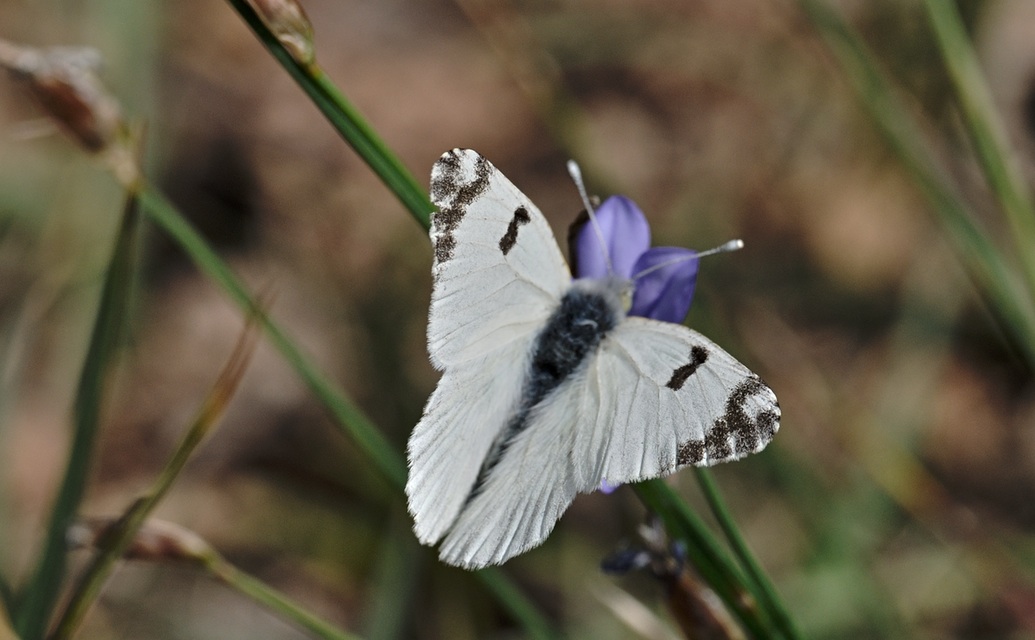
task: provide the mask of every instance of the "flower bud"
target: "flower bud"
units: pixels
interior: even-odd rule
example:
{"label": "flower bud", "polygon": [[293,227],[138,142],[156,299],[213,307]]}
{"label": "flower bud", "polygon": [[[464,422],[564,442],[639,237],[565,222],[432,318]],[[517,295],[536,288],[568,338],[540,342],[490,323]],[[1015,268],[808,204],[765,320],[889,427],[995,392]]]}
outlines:
{"label": "flower bud", "polygon": [[[123,557],[127,559],[134,559],[151,561],[204,562],[215,556],[215,551],[208,543],[195,533],[179,525],[166,521],[150,519],[142,526]],[[94,548],[104,545],[106,538],[114,533],[120,524],[119,520],[111,518],[93,518],[79,521],[70,527],[66,536],[69,546],[73,548]]]}
{"label": "flower bud", "polygon": [[248,0],[265,24],[298,63],[308,66],[315,62],[315,51],[313,39],[313,28],[303,9],[297,0]]}
{"label": "flower bud", "polygon": [[57,47],[46,49],[22,48],[0,39],[0,66],[7,68],[13,76],[25,82],[31,91],[53,118],[85,147],[92,152],[98,152],[110,146],[123,126],[122,114],[118,103],[105,89],[96,74],[101,65],[101,56],[96,50],[89,48]]}

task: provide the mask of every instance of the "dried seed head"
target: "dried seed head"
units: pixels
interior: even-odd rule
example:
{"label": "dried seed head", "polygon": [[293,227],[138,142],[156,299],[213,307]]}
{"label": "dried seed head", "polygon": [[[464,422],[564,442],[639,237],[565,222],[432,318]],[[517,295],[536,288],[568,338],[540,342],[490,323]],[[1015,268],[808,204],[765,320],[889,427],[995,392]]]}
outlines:
{"label": "dried seed head", "polygon": [[248,0],[266,25],[297,62],[306,66],[311,65],[315,60],[314,35],[312,25],[301,6],[297,0]]}
{"label": "dried seed head", "polygon": [[[152,519],[147,521],[140,529],[124,556],[125,558],[152,561],[164,561],[202,563],[214,558],[216,553],[208,543],[195,533],[179,525],[165,521]],[[70,527],[66,536],[68,544],[71,548],[95,548],[104,544],[106,539],[115,532],[120,525],[120,521],[112,518],[95,518],[81,520]]]}
{"label": "dried seed head", "polygon": [[58,47],[46,49],[22,48],[0,39],[0,66],[7,68],[13,76],[25,82],[31,91],[53,118],[90,151],[97,152],[109,147],[124,126],[120,107],[117,102],[105,89],[96,74],[102,64],[101,56],[96,50],[88,48]]}

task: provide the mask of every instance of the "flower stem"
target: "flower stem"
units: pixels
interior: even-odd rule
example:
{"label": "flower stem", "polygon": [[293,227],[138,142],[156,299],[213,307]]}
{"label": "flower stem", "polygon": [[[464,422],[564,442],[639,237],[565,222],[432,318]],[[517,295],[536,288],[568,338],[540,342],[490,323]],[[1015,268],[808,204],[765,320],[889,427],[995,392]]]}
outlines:
{"label": "flower stem", "polygon": [[710,472],[703,468],[694,468],[700,486],[712,512],[728,541],[733,552],[746,572],[748,578],[754,582],[754,592],[786,639],[796,639],[801,637],[774,587],[748,547],[730,513]]}

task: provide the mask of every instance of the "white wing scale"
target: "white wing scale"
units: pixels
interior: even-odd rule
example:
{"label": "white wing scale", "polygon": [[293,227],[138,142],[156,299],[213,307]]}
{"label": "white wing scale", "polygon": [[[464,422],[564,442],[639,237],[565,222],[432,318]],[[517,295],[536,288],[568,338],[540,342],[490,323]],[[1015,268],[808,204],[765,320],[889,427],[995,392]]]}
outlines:
{"label": "white wing scale", "polygon": [[469,367],[447,370],[428,402],[422,419],[414,429],[408,445],[410,471],[406,488],[410,509],[415,521],[415,532],[422,543],[435,544],[454,523],[477,478],[482,464],[492,444],[506,424],[521,392],[525,368],[520,364],[527,355],[528,347],[519,341],[498,350],[482,362],[472,362]]}
{"label": "white wing scale", "polygon": [[[608,335],[582,373],[555,390],[529,417],[529,426],[514,440],[478,495],[465,507],[444,540],[439,554],[445,562],[472,569],[501,563],[542,543],[577,494],[598,490],[603,479],[615,485],[662,476],[686,465],[709,465],[736,459],[765,448],[778,427],[779,410],[774,393],[734,358],[706,338],[686,327],[630,316]],[[692,362],[695,347],[708,354],[676,388],[668,386],[676,372]],[[736,423],[736,429],[722,425]]]}

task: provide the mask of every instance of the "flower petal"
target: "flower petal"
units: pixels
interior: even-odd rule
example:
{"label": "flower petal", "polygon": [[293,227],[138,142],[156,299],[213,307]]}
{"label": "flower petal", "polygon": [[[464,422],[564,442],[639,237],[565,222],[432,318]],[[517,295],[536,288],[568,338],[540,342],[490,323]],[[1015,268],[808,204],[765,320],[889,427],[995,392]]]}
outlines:
{"label": "flower petal", "polygon": [[633,271],[635,282],[632,306],[628,314],[674,323],[682,323],[689,309],[694,291],[698,269],[699,260],[695,251],[677,247],[655,247],[644,253],[636,262]]}
{"label": "flower petal", "polygon": [[[597,232],[588,220],[578,231],[572,247],[574,251],[573,260],[577,278],[605,278],[609,276],[628,278],[632,277],[634,264],[650,246],[650,229],[646,219],[635,203],[623,196],[612,196],[603,202],[594,213],[606,247],[606,253],[602,248]],[[607,259],[609,255],[614,273],[609,273]]]}

